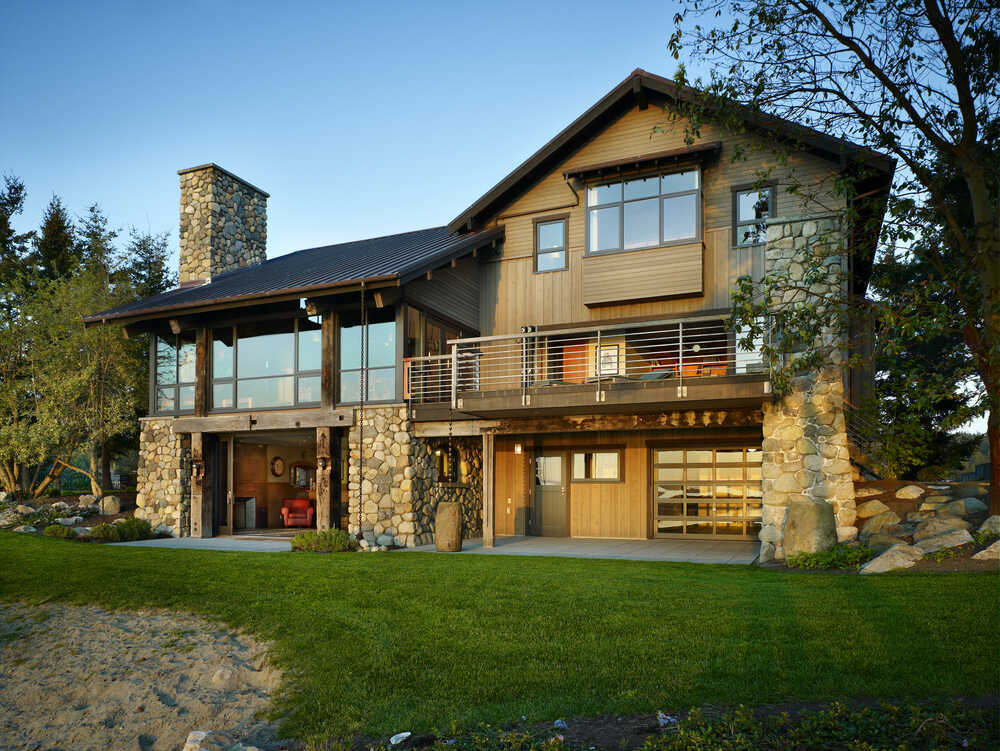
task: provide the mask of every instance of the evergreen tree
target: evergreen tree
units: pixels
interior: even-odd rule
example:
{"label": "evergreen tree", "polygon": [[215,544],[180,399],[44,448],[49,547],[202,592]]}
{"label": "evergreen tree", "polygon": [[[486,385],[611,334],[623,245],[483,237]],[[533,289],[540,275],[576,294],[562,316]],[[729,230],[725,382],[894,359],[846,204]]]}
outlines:
{"label": "evergreen tree", "polygon": [[112,271],[116,263],[116,250],[114,242],[118,235],[117,231],[108,228],[108,221],[97,204],[93,204],[89,208],[79,227],[79,258],[87,269],[102,268]]}
{"label": "evergreen tree", "polygon": [[176,279],[167,262],[169,254],[168,243],[169,233],[152,234],[148,232],[142,233],[133,227],[130,231],[130,238],[124,254],[123,267],[129,278],[135,297],[139,299],[163,293],[176,285]]}
{"label": "evergreen tree", "polygon": [[24,184],[16,177],[8,175],[3,178],[4,184],[0,192],[0,304],[9,316],[15,303],[15,289],[23,280],[25,272],[25,260],[33,232],[18,234],[15,230],[13,221],[14,217],[22,213],[26,194]]}
{"label": "evergreen tree", "polygon": [[34,248],[28,259],[41,279],[53,280],[67,278],[75,272],[80,263],[80,251],[77,240],[77,233],[73,222],[58,196],[53,195],[44,213],[40,230],[34,239]]}

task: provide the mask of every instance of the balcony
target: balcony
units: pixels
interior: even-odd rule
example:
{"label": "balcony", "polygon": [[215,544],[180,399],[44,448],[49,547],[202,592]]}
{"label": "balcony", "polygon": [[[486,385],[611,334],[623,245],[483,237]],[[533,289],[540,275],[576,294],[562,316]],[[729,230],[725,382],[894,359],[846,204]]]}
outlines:
{"label": "balcony", "polygon": [[518,334],[450,340],[451,353],[407,360],[407,398],[417,420],[441,419],[455,413],[486,417],[515,416],[579,412],[640,411],[747,406],[760,403],[770,392],[769,374],[758,349],[743,351],[720,317],[654,321],[538,331],[527,328]]}

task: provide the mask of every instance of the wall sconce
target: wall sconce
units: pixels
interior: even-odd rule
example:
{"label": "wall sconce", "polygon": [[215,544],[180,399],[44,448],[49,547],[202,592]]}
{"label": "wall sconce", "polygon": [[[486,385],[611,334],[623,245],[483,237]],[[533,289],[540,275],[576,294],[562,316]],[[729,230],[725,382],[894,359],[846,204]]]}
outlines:
{"label": "wall sconce", "polygon": [[523,445],[520,443],[515,443],[514,448],[514,453],[517,455],[521,455],[523,452]]}
{"label": "wall sconce", "polygon": [[202,479],[204,475],[204,465],[203,461],[199,460],[193,460],[192,463],[192,477],[196,479]]}
{"label": "wall sconce", "polygon": [[318,457],[318,466],[321,471],[325,471],[328,467],[328,459],[325,457]]}

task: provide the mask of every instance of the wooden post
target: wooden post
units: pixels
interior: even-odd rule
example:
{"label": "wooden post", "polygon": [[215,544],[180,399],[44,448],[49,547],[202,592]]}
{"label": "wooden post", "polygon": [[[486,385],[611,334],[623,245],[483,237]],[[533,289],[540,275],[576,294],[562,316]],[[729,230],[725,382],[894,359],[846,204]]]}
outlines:
{"label": "wooden post", "polygon": [[316,427],[316,452],[317,472],[316,495],[316,527],[318,531],[331,529],[332,497],[331,477],[332,471],[331,442],[331,427]]}
{"label": "wooden post", "polygon": [[209,402],[209,365],[210,355],[209,351],[210,341],[210,329],[202,327],[196,330],[196,373],[195,392],[194,415],[199,416],[206,416]]}
{"label": "wooden post", "polygon": [[192,473],[190,487],[190,533],[192,537],[200,538],[211,537],[213,529],[211,486],[210,472],[204,456],[204,434],[199,432],[191,433],[191,461]]}
{"label": "wooden post", "polygon": [[321,395],[322,405],[326,408],[332,408],[336,400],[335,370],[337,361],[336,354],[336,320],[335,313],[328,311],[323,314],[321,334]]}
{"label": "wooden post", "polygon": [[483,432],[483,548],[491,548],[495,547],[495,503],[494,499],[495,491],[495,439],[494,432]]}

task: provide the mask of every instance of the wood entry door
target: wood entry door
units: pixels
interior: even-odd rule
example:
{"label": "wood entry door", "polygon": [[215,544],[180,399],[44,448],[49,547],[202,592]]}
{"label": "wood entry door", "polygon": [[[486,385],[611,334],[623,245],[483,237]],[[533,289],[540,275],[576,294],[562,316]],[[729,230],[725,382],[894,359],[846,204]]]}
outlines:
{"label": "wood entry door", "polygon": [[567,533],[567,487],[565,453],[540,453],[535,456],[534,519],[534,535],[564,537]]}
{"label": "wood entry door", "polygon": [[234,453],[232,435],[217,435],[212,442],[212,458],[213,534],[218,535],[233,535],[233,469]]}

